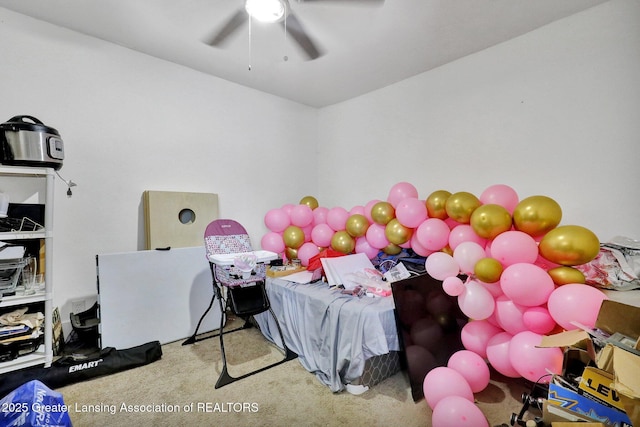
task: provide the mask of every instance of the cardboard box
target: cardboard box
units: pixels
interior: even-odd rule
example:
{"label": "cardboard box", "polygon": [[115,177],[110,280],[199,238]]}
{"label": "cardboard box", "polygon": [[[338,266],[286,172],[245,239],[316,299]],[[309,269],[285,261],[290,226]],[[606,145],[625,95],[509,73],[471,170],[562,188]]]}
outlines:
{"label": "cardboard box", "polygon": [[[573,425],[579,422],[581,426],[588,422],[592,422],[594,421],[590,418],[554,404],[550,404],[546,399],[543,403],[543,419],[544,425],[555,425],[561,423],[566,423]],[[601,423],[595,423],[599,426],[606,426]]]}
{"label": "cardboard box", "polygon": [[[631,350],[638,350],[640,333],[640,308],[609,300],[605,300],[602,304],[593,331],[589,331],[578,329],[543,337],[540,347],[559,347],[580,349],[587,353],[594,362],[597,368],[610,374],[613,378],[612,387],[619,397],[619,401],[632,425],[640,426],[640,356]],[[619,333],[635,341],[635,349],[625,348],[619,340],[608,338],[615,333]]]}
{"label": "cardboard box", "polygon": [[52,313],[52,325],[53,329],[52,334],[52,348],[54,356],[58,356],[62,355],[64,344],[64,338],[61,319],[59,308],[55,307]]}
{"label": "cardboard box", "polygon": [[632,425],[630,420],[627,414],[615,408],[602,404],[579,393],[577,389],[572,388],[569,384],[560,377],[554,376],[549,385],[548,403],[556,405],[580,415],[602,423],[609,427],[627,427]]}
{"label": "cardboard box", "polygon": [[282,277],[307,270],[306,267],[298,266],[299,267],[293,266],[288,265],[286,266],[271,266],[267,267],[266,272],[267,277],[277,278]]}
{"label": "cardboard box", "polygon": [[614,387],[614,376],[607,372],[593,367],[586,366],[583,371],[579,385],[579,390],[585,394],[592,397],[603,404],[616,408],[622,411],[625,410],[624,406],[618,393]]}

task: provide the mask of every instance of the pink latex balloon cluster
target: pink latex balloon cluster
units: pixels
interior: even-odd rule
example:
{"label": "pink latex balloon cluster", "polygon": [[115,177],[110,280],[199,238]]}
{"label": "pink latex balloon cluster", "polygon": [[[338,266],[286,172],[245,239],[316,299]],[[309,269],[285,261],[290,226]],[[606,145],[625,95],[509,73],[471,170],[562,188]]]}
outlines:
{"label": "pink latex balloon cluster", "polygon": [[[312,197],[307,195],[299,204],[286,204],[279,208],[270,209],[264,216],[264,223],[268,230],[261,240],[261,248],[281,254],[286,258],[297,257],[305,267],[309,259],[325,248],[331,248],[346,253],[365,253],[371,260],[382,250],[390,254],[412,246],[416,239],[410,240],[414,229],[427,219],[427,210],[424,202],[418,199],[418,191],[411,183],[399,182],[390,189],[387,199],[383,200],[373,199],[363,205],[356,205],[348,209],[338,206],[330,208],[322,206],[311,207],[301,202]],[[372,212],[377,203],[386,202],[390,210],[387,221],[383,221]],[[301,239],[295,239],[291,236],[305,236]],[[387,224],[392,220],[396,220],[391,224]]]}
{"label": "pink latex balloon cluster", "polygon": [[[606,297],[601,291],[577,281],[557,283],[550,271],[558,267],[567,268],[588,262],[596,255],[599,241],[590,231],[578,226],[558,227],[562,211],[557,203],[546,196],[534,196],[521,200],[513,188],[500,184],[487,187],[478,198],[467,192],[452,194],[443,190],[434,191],[426,200],[420,200],[416,187],[405,181],[392,186],[385,200],[374,199],[351,208],[312,206],[302,203],[313,197],[307,195],[298,205],[290,204],[266,212],[264,222],[269,231],[261,239],[262,248],[290,257],[298,257],[306,267],[309,259],[327,247],[346,253],[365,253],[371,259],[381,252],[396,254],[403,248],[410,248],[419,255],[426,257],[425,267],[428,274],[442,282],[445,293],[456,297],[461,311],[471,319],[462,329],[461,338],[466,351],[450,361],[451,366],[434,369],[424,379],[424,392],[433,411],[433,426],[464,425],[462,419],[472,420],[471,425],[486,425],[486,420],[473,404],[473,394],[487,385],[486,370],[477,368],[480,360],[487,362],[500,373],[509,377],[523,377],[531,381],[545,381],[549,372],[559,373],[562,365],[561,349],[538,347],[543,335],[562,329],[575,329],[577,324],[593,327],[601,303]],[[488,272],[494,273],[491,281],[486,280]]]}
{"label": "pink latex balloon cluster", "polygon": [[[559,221],[556,202],[541,195],[540,212],[535,212],[536,204],[530,203],[519,210],[520,200],[515,190],[505,185],[495,185],[486,189],[479,198],[465,192],[454,194],[440,191],[431,194],[451,196],[451,203],[436,199],[419,200],[417,188],[406,182],[399,182],[391,188],[385,200],[374,199],[351,208],[312,206],[302,203],[285,205],[267,212],[263,220],[269,230],[261,239],[262,248],[290,257],[298,257],[304,265],[323,248],[331,248],[346,253],[365,253],[371,259],[381,251],[392,255],[402,248],[410,248],[419,255],[427,257],[425,267],[428,274],[442,282],[445,293],[457,297],[459,308],[471,320],[462,328],[461,339],[465,349],[453,355],[446,367],[435,368],[426,375],[423,386],[425,397],[433,411],[433,426],[464,425],[487,425],[486,419],[473,403],[473,394],[484,389],[490,380],[487,362],[496,370],[507,377],[523,377],[531,381],[545,381],[549,372],[559,373],[562,367],[562,354],[559,348],[538,348],[543,335],[559,329],[575,329],[574,321],[587,326],[594,325],[604,294],[595,288],[579,283],[556,283],[548,271],[561,265],[576,265],[564,259],[588,260],[583,253],[554,253],[554,245],[547,245],[546,253],[540,250],[540,243]],[[493,281],[482,281],[486,275],[478,272],[480,264],[489,265],[496,273]],[[560,238],[567,240],[583,238],[568,232]],[[517,213],[524,217],[518,227],[514,220]],[[530,214],[537,222],[526,223]]]}

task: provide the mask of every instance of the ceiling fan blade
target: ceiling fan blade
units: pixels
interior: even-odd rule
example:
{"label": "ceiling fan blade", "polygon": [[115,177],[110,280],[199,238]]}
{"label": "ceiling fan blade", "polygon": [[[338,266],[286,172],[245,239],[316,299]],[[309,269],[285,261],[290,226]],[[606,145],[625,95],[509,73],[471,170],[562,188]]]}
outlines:
{"label": "ceiling fan blade", "polygon": [[307,34],[299,20],[291,12],[281,24],[289,35],[293,38],[311,60],[316,59],[323,54]]}
{"label": "ceiling fan blade", "polygon": [[226,23],[218,32],[212,35],[212,36],[205,40],[205,43],[212,46],[217,46],[223,43],[226,39],[229,36],[235,31],[243,24],[247,21],[248,17],[247,12],[243,9],[239,9]]}

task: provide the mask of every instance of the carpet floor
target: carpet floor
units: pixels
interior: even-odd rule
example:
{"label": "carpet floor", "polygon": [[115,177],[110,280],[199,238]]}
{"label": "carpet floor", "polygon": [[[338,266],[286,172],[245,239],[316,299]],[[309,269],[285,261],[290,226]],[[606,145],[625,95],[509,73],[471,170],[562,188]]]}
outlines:
{"label": "carpet floor", "polygon": [[[146,366],[58,388],[70,410],[70,417],[75,427],[108,426],[242,426],[385,426],[422,427],[431,425],[431,411],[424,399],[414,402],[411,396],[409,380],[406,372],[400,372],[386,379],[361,395],[352,395],[347,392],[333,393],[312,374],[305,370],[296,359],[218,389],[214,387],[222,368],[218,338],[211,338],[186,346],[176,342],[163,345],[163,355],[161,359]],[[225,335],[225,344],[229,373],[233,376],[238,376],[282,358],[281,352],[263,338],[259,330],[253,328]],[[490,426],[509,425],[512,413],[521,411],[521,394],[530,390],[523,379],[513,380],[493,372],[489,387],[475,395],[476,403],[486,416]],[[229,327],[239,320],[228,318]]]}

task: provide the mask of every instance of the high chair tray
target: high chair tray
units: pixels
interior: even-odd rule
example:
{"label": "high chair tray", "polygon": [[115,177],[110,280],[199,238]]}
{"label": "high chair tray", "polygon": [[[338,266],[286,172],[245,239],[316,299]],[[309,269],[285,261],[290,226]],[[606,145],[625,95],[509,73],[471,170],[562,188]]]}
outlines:
{"label": "high chair tray", "polygon": [[277,259],[278,255],[274,252],[263,250],[257,250],[259,251],[245,252],[239,253],[219,254],[209,255],[209,261],[215,264],[220,265],[233,265],[236,257],[243,254],[248,253],[253,253],[257,258],[257,262],[260,263],[268,262],[272,260]]}

